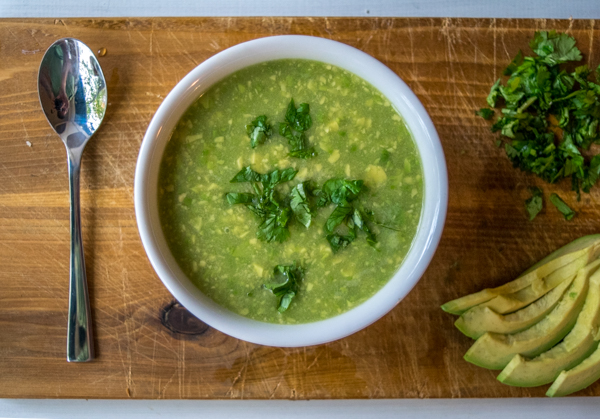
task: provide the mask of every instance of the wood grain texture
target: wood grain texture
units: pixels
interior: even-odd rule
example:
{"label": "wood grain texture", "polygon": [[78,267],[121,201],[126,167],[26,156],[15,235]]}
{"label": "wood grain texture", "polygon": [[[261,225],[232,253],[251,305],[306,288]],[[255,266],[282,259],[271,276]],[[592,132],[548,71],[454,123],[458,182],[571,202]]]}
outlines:
{"label": "wood grain texture", "polygon": [[[453,327],[454,317],[440,311],[440,304],[461,295],[506,282],[556,248],[584,234],[597,233],[600,211],[599,188],[576,203],[567,183],[550,186],[513,169],[501,150],[496,148],[487,123],[472,113],[484,104],[489,87],[519,48],[526,49],[535,29],[563,29],[575,36],[588,64],[600,63],[600,22],[592,21],[461,19],[159,18],[155,19],[0,20],[0,397],[169,398],[259,398],[404,398],[544,396],[545,388],[522,389],[505,386],[495,380],[496,373],[475,367],[461,358],[472,342]],[[335,39],[361,49],[385,63],[413,89],[428,110],[440,134],[448,164],[450,187],[449,213],[440,246],[426,274],[406,299],[377,323],[345,339],[316,347],[285,349],[258,346],[231,338],[201,323],[176,303],[150,267],[137,233],[133,206],[133,177],[138,150],[147,125],[162,99],[188,71],[215,53],[246,40],[277,34],[306,34]],[[94,50],[105,47],[109,52],[99,60],[107,78],[110,99],[105,122],[84,153],[82,176],[82,222],[98,359],[88,364],[66,364],[65,354],[69,253],[68,187],[64,147],[45,120],[38,103],[36,77],[42,54],[53,41],[64,36],[78,37]],[[557,211],[547,207],[534,222],[528,222],[523,205],[530,185],[560,193],[579,213],[572,222],[565,222]],[[578,394],[600,395],[599,383]]]}

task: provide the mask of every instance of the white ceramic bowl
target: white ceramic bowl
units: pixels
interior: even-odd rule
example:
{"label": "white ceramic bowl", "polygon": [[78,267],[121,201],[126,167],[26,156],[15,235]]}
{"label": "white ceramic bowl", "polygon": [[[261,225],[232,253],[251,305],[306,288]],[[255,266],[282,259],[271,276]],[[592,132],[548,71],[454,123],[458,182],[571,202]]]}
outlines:
{"label": "white ceramic bowl", "polygon": [[[436,130],[422,104],[406,84],[391,70],[373,57],[347,45],[322,38],[303,36],[275,36],[242,43],[221,52],[199,65],[178,83],[161,104],[149,126],[142,143],[135,172],[135,209],[139,232],[149,260],[163,283],[178,301],[197,317],[209,325],[231,336],[251,342],[270,346],[293,347],[315,345],[339,339],[358,331],[382,317],[407,295],[421,277],[431,260],[440,239],[446,215],[448,190],[445,158]],[[415,139],[421,158],[424,175],[424,203],[418,229],[411,248],[400,268],[385,286],[368,300],[351,310],[335,317],[316,322],[297,325],[280,325],[261,322],[240,316],[218,305],[202,293],[185,275],[170,252],[160,225],[157,201],[157,185],[160,162],[167,142],[176,124],[184,112],[197,98],[214,84],[235,71],[260,62],[286,58],[309,59],[328,63],[345,69],[363,78],[384,94],[404,118]]]}

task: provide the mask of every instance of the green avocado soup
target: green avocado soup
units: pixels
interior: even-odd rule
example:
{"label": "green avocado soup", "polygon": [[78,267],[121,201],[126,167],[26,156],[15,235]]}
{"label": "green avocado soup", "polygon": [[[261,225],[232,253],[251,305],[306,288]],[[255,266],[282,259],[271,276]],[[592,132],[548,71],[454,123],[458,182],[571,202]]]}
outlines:
{"label": "green avocado soup", "polygon": [[[287,59],[267,62],[248,67],[228,76],[213,86],[188,109],[177,124],[163,154],[158,181],[158,200],[161,223],[169,248],[184,273],[206,295],[220,305],[238,314],[260,321],[285,324],[307,323],[332,317],[356,307],[381,289],[398,269],[411,246],[420,220],[424,191],[421,160],[411,135],[402,118],[383,95],[364,80],[349,72],[328,64],[307,60]],[[250,183],[230,183],[231,179],[246,165],[261,173],[292,167],[298,171],[294,179],[277,186],[277,192],[283,196],[299,183],[308,180],[319,186],[332,177],[364,180],[365,189],[359,196],[360,205],[373,211],[377,221],[393,229],[370,223],[369,228],[376,234],[377,246],[370,246],[362,233],[347,247],[334,252],[326,238],[325,224],[335,205],[314,210],[312,222],[308,229],[294,218],[288,223],[290,236],[284,243],[260,241],[256,235],[260,220],[243,205],[230,205],[224,197],[230,192],[252,192]],[[312,125],[305,133],[309,144],[315,148],[317,155],[307,159],[291,157],[287,139],[278,134],[277,123],[283,121],[291,97],[298,104],[309,103]],[[262,286],[272,279],[274,266],[294,264],[302,266],[304,274],[295,297],[286,312],[278,312],[278,297]],[[254,149],[244,126],[260,115],[266,115],[273,126],[273,135]]]}

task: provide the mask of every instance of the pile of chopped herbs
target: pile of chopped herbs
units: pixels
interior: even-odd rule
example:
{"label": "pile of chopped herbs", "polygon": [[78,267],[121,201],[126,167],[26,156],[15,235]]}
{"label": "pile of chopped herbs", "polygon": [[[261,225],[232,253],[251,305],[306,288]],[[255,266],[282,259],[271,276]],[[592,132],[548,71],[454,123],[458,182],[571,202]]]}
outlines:
{"label": "pile of chopped herbs", "polygon": [[[600,117],[600,65],[595,71],[595,82],[589,80],[592,72],[587,65],[577,66],[572,72],[563,64],[582,61],[582,56],[574,38],[563,33],[541,31],[536,33],[530,44],[535,56],[526,56],[520,51],[503,73],[509,78],[503,84],[501,78],[492,86],[487,102],[491,108],[501,107],[500,115],[491,128],[494,133],[500,131],[503,137],[506,154],[515,167],[538,176],[547,182],[554,183],[566,178],[571,178],[572,188],[580,201],[580,189],[588,194],[600,175],[600,155],[589,157],[582,155],[582,151],[588,151],[591,145],[600,143],[599,121]],[[492,109],[484,108],[475,113],[486,119],[492,119],[495,113]],[[539,203],[537,199],[529,204],[535,209]]]}

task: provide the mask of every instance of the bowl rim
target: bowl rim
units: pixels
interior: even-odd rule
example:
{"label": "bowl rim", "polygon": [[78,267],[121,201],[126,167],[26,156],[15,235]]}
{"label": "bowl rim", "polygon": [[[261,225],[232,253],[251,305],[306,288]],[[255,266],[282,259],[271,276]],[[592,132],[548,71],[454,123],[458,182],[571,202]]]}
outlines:
{"label": "bowl rim", "polygon": [[[257,344],[282,347],[295,347],[317,345],[346,337],[372,324],[394,308],[418,282],[432,259],[442,234],[448,203],[448,183],[445,157],[436,129],[422,104],[409,87],[389,68],[373,57],[351,46],[325,38],[300,35],[281,35],[251,40],[231,47],[218,53],[195,67],[175,86],[162,102],[152,119],[144,136],[136,164],[134,184],[134,202],[137,225],[144,249],[155,271],[165,286],[177,300],[193,314],[208,325],[230,336]],[[204,92],[218,81],[238,70],[257,63],[285,58],[309,59],[331,64],[351,72],[364,79],[381,92],[401,115],[412,134],[421,158],[424,182],[424,197],[420,221],[411,246],[401,265],[394,275],[379,291],[359,305],[337,316],[315,322],[299,324],[273,324],[250,319],[229,311],[204,295],[183,273],[168,248],[158,219],[157,192],[158,167],[166,144],[175,125],[188,107]]]}

